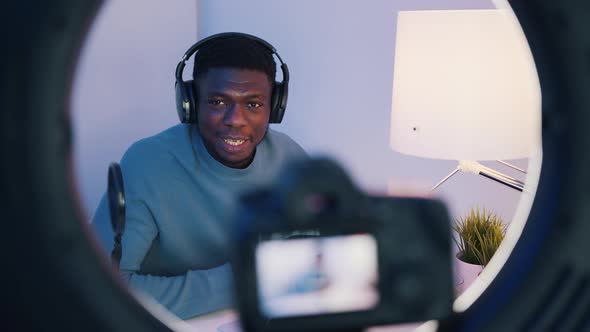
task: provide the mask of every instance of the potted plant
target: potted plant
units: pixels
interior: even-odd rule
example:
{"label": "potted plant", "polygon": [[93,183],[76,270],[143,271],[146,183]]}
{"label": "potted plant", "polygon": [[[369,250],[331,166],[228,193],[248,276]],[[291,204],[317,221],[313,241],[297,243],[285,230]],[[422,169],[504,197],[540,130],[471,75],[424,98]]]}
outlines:
{"label": "potted plant", "polygon": [[455,220],[453,230],[457,233],[457,237],[453,238],[457,246],[458,251],[457,256],[458,291],[461,292],[467,288],[489,262],[504,238],[506,231],[506,226],[498,215],[484,207],[483,209],[476,208],[472,208],[468,214]]}

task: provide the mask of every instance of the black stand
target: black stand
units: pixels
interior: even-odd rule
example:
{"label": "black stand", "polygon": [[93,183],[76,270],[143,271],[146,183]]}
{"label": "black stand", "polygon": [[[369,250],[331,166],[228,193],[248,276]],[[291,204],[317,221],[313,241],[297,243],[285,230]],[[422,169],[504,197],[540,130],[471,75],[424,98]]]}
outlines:
{"label": "black stand", "polygon": [[118,163],[114,162],[110,164],[108,171],[108,199],[112,229],[114,233],[114,247],[111,253],[111,261],[114,267],[118,270],[122,254],[122,249],[121,242],[125,227],[125,197],[122,173]]}

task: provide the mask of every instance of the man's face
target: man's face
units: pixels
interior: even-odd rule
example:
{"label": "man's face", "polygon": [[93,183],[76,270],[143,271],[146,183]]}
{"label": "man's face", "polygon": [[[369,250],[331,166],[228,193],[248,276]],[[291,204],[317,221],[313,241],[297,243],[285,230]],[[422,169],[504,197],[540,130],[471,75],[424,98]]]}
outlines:
{"label": "man's face", "polygon": [[270,112],[271,92],[271,85],[267,76],[264,72],[252,70],[231,68],[213,68],[208,70],[206,74],[198,79],[198,93],[197,114],[199,130],[208,151],[214,159],[229,167],[236,168],[245,168],[250,164],[254,156],[255,149],[264,137],[267,130]]}

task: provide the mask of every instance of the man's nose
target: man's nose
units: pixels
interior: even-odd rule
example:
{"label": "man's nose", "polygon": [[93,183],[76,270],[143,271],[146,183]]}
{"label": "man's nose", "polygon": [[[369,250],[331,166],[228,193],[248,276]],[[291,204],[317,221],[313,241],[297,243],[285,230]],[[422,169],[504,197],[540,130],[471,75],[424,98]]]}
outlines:
{"label": "man's nose", "polygon": [[227,110],[224,117],[224,124],[228,126],[237,127],[246,125],[246,120],[245,116],[247,111],[245,105],[238,103],[233,103]]}

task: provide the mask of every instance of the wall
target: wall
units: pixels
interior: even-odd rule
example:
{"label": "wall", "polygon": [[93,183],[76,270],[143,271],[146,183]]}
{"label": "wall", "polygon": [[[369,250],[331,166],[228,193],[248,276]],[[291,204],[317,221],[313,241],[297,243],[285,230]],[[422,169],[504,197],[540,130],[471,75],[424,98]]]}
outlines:
{"label": "wall", "polygon": [[[490,0],[451,0],[444,2],[434,0],[398,1],[373,0],[368,6],[366,1],[310,0],[286,1],[260,0],[205,0],[201,1],[181,0],[165,3],[131,0],[123,2],[107,2],[97,17],[82,54],[72,94],[77,179],[82,200],[88,213],[92,213],[106,187],[106,173],[109,162],[119,160],[125,150],[133,141],[152,134],[177,123],[174,107],[173,72],[183,52],[199,38],[221,31],[242,31],[260,36],[272,43],[289,66],[291,72],[290,95],[284,123],[273,127],[289,134],[313,155],[328,155],[340,161],[357,183],[370,192],[400,194],[409,191],[426,191],[455,168],[455,162],[425,159],[402,155],[389,149],[389,125],[395,40],[396,13],[401,10],[464,9],[483,9],[494,8]],[[447,202],[453,217],[458,217],[474,206],[485,206],[496,211],[509,222],[521,197],[516,191],[471,174],[457,174],[434,193]],[[484,163],[516,177],[521,175],[495,163]],[[516,165],[526,168],[528,160],[515,160]],[[190,63],[184,72],[192,71]]]}
{"label": "wall", "polygon": [[[222,31],[239,31],[258,35],[274,45],[283,59],[289,66],[291,74],[289,100],[284,123],[274,127],[287,133],[303,145],[305,149],[314,155],[327,155],[337,159],[350,171],[357,183],[370,192],[399,194],[416,191],[424,193],[456,167],[456,162],[426,159],[399,154],[389,149],[389,133],[396,22],[397,11],[402,10],[469,9],[489,9],[495,7],[490,0],[453,0],[445,1],[429,0],[407,1],[376,0],[370,1],[309,0],[287,1],[259,0],[244,1],[238,0],[201,0],[199,4],[198,30],[200,38]],[[446,201],[453,217],[458,217],[474,206],[492,208],[509,223],[521,195],[514,190],[473,174],[458,174],[433,193]],[[522,175],[494,162],[484,164],[522,179]],[[515,160],[514,164],[526,168],[527,160]]]}
{"label": "wall", "polygon": [[[174,102],[174,71],[183,54],[196,40],[196,0],[156,1],[126,0],[122,1],[106,1],[95,20],[84,46],[74,80],[71,103],[73,112],[74,150],[78,187],[83,203],[89,215],[93,213],[101,196],[106,189],[108,164],[113,161],[119,161],[126,148],[133,142],[146,136],[154,134],[178,122]],[[192,67],[187,65],[186,70],[190,71]]]}

